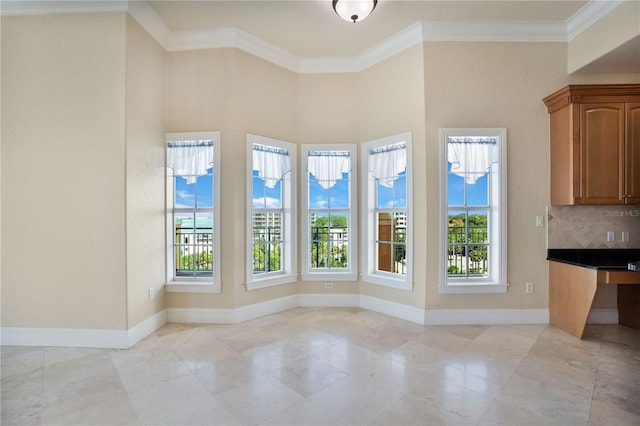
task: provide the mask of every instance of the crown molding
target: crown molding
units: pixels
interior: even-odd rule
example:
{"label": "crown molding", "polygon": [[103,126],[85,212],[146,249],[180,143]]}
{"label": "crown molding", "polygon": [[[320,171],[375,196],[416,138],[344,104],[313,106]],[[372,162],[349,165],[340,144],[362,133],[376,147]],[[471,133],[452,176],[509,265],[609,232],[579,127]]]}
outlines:
{"label": "crown molding", "polygon": [[277,46],[238,28],[201,29],[173,32],[146,1],[85,1],[21,1],[0,1],[0,15],[11,15],[96,12],[116,11],[128,13],[168,52],[216,48],[237,48],[296,73],[352,73],[364,70],[420,43],[427,42],[568,42],[619,6],[625,0],[592,0],[565,22],[483,21],[427,21],[417,22],[380,43],[355,56],[343,57],[301,58]]}
{"label": "crown molding", "polygon": [[58,14],[71,13],[102,12],[126,12],[128,9],[129,2],[125,0],[116,0],[112,1],[108,0],[100,1],[83,0],[71,1],[32,1],[23,0],[19,1],[0,1],[0,15],[5,16],[30,15]]}
{"label": "crown molding", "polygon": [[625,0],[614,0],[600,1],[590,0],[587,4],[567,20],[566,28],[567,36],[567,41],[570,41],[622,4]]}

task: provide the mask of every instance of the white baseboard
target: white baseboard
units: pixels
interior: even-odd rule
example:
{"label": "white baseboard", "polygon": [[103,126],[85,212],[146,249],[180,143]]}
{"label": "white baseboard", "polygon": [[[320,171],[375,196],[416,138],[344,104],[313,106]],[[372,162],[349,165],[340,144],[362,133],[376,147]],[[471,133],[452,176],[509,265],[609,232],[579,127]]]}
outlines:
{"label": "white baseboard", "polygon": [[618,315],[618,310],[615,308],[611,309],[591,309],[587,320],[587,324],[618,324],[619,320]]}
{"label": "white baseboard", "polygon": [[[154,315],[128,330],[108,330],[2,327],[0,344],[11,346],[46,346],[103,348],[124,349],[131,347],[166,323],[189,323],[234,324],[299,307],[359,307],[422,325],[505,324],[549,324],[549,309],[479,309],[426,310],[412,306],[364,295],[352,294],[302,294],[294,295],[231,309],[185,308],[169,308]],[[618,322],[618,314],[616,309],[592,310],[588,323],[609,324]]]}
{"label": "white baseboard", "polygon": [[390,301],[365,295],[360,295],[360,307],[394,317],[419,324],[424,325],[425,310],[423,309],[408,305]]}
{"label": "white baseboard", "polygon": [[65,328],[38,328],[16,327],[2,327],[0,344],[7,346],[30,346],[53,347],[73,347],[94,348],[125,349],[129,348],[159,328],[167,322],[167,313],[164,309],[128,330],[79,329]]}
{"label": "white baseboard", "polygon": [[140,341],[167,323],[168,319],[167,311],[166,309],[155,314],[128,330],[128,347],[132,347]]}
{"label": "white baseboard", "polygon": [[2,327],[1,345],[10,346],[43,346],[66,347],[102,348],[125,349],[129,347],[128,331],[124,330],[77,329],[47,328]]}

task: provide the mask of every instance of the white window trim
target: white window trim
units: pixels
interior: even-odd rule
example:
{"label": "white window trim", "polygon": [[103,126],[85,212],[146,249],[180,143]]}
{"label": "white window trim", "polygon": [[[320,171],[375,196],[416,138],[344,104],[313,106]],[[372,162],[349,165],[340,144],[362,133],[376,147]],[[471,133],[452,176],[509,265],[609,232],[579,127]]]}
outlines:
{"label": "white window trim", "polygon": [[166,256],[165,260],[166,268],[166,292],[195,293],[221,293],[220,252],[220,164],[220,131],[214,131],[201,132],[165,133],[165,142],[193,140],[212,140],[214,153],[213,181],[213,256],[213,278],[196,278],[174,279],[173,248],[170,243],[173,239],[174,226],[173,221],[173,174],[167,166],[166,193]]}
{"label": "white window trim", "polygon": [[[440,176],[441,182],[440,203],[441,207],[440,228],[440,276],[439,293],[444,294],[495,293],[505,293],[508,287],[507,278],[507,133],[506,128],[441,128],[440,133]],[[490,205],[493,222],[499,222],[499,227],[492,226],[490,239],[492,254],[490,258],[490,272],[497,271],[489,279],[463,279],[449,280],[447,269],[447,234],[448,212],[447,186],[448,182],[447,173],[447,141],[449,136],[473,136],[494,137],[498,138],[498,167],[499,179],[492,179],[494,188],[499,190],[498,206]],[[498,241],[498,247],[495,247],[494,241]]]}
{"label": "white window trim", "polygon": [[[362,196],[361,275],[362,281],[405,291],[413,291],[413,236],[414,232],[413,223],[413,183],[411,154],[412,138],[412,132],[408,132],[366,142],[361,145],[362,185]],[[369,150],[401,142],[406,142],[407,164],[406,168],[407,214],[407,228],[406,247],[407,273],[403,276],[399,274],[376,271],[376,249],[375,244],[376,234],[373,202],[375,202],[375,186],[369,170]]]}
{"label": "white window trim", "polygon": [[[246,205],[246,273],[245,285],[248,290],[253,290],[291,283],[297,281],[297,260],[296,255],[297,227],[296,214],[297,208],[296,191],[296,170],[297,156],[296,145],[292,143],[257,135],[246,134],[246,162],[247,166]],[[253,257],[252,225],[253,185],[253,143],[277,147],[288,150],[291,162],[291,172],[285,175],[283,182],[283,201],[285,213],[283,219],[283,237],[284,243],[281,258],[283,265],[283,270],[254,276],[252,263]]]}
{"label": "white window trim", "polygon": [[[302,238],[302,268],[301,277],[302,281],[356,281],[358,277],[357,268],[357,226],[357,144],[303,144],[301,151],[301,165],[303,172],[301,178],[301,206],[302,216],[301,220]],[[346,270],[330,270],[312,271],[310,267],[311,263],[309,247],[311,243],[308,231],[310,226],[309,206],[308,202],[309,196],[307,164],[309,151],[349,151],[351,167],[349,190],[348,257],[350,267]]]}

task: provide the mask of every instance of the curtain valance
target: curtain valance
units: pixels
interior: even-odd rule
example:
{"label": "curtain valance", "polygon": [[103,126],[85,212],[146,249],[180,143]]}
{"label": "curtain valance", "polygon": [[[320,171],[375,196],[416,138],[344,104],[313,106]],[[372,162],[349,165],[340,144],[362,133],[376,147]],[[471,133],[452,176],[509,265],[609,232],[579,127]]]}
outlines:
{"label": "curtain valance", "polygon": [[393,187],[394,181],[399,177],[400,173],[406,170],[407,161],[406,148],[406,143],[402,142],[370,150],[369,152],[370,160],[370,171],[375,179],[376,177],[381,185],[389,188]]}
{"label": "curtain valance", "polygon": [[258,144],[253,143],[253,170],[257,171],[260,178],[263,179],[267,188],[274,188],[279,180],[281,180],[287,173],[291,171],[291,163],[289,151],[286,149]]}
{"label": "curtain valance", "polygon": [[492,165],[497,162],[496,138],[450,138],[447,144],[448,156],[448,161],[451,165],[450,172],[456,175],[463,177],[468,184],[475,184],[477,180],[488,172]]}
{"label": "curtain valance", "polygon": [[206,175],[209,168],[213,167],[213,141],[209,140],[199,140],[197,141],[174,141],[168,143],[167,164],[174,172],[174,174],[182,177],[190,184],[195,183],[198,176]]}
{"label": "curtain valance", "polygon": [[351,170],[350,153],[347,151],[309,151],[308,156],[307,171],[313,175],[317,179],[320,186],[326,190],[334,186],[338,180],[342,178],[343,173],[349,173]]}

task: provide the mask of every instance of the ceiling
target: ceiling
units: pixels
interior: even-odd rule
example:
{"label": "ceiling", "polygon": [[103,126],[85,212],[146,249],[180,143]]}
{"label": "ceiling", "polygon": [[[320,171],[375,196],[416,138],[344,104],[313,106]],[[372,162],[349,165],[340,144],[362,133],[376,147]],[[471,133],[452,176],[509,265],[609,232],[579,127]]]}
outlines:
{"label": "ceiling", "polygon": [[288,0],[283,1],[263,0],[253,0],[215,1],[150,1],[151,6],[170,29],[174,31],[231,27],[239,28],[301,58],[355,56],[389,38],[419,21],[507,21],[524,22],[529,21],[566,23],[573,15],[586,5],[589,1],[566,1],[562,0],[544,1],[486,1],[482,0],[468,1],[449,0],[445,1],[425,1],[379,0],[376,9],[368,18],[356,24],[344,21],[336,15],[332,8],[331,0]]}

